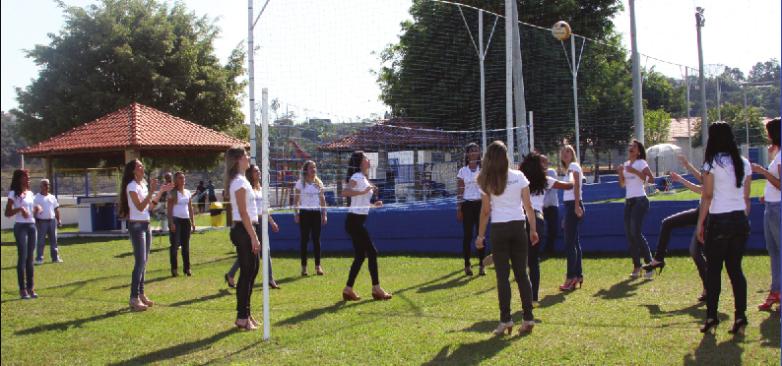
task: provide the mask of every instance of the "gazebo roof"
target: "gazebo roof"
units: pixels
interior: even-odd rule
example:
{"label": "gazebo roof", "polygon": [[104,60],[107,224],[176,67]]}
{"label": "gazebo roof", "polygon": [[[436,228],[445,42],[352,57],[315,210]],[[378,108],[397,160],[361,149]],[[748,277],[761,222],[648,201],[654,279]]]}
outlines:
{"label": "gazebo roof", "polygon": [[349,135],[318,147],[320,151],[335,152],[346,152],[360,150],[368,152],[375,152],[381,149],[388,151],[419,150],[431,149],[454,145],[455,141],[454,135],[445,131],[424,128],[400,119],[392,119],[383,121],[369,127],[360,129]]}
{"label": "gazebo roof", "polygon": [[247,142],[232,137],[225,134],[138,103],[134,103],[125,107],[29,147],[19,150],[24,156],[39,157],[62,155],[78,155],[104,153],[120,153],[126,150],[136,150],[144,155],[185,155],[208,152],[222,152],[234,145],[248,146]]}

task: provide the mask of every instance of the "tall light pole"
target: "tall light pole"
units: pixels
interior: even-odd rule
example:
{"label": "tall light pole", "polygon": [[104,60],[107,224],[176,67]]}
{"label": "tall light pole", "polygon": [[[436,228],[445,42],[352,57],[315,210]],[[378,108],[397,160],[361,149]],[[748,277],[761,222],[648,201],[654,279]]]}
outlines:
{"label": "tall light pole", "polygon": [[701,123],[702,145],[705,148],[708,138],[708,122],[706,98],[706,87],[704,75],[704,66],[702,45],[701,28],[705,25],[704,8],[700,7],[696,7],[695,17],[696,21],[697,41],[699,64],[699,81],[701,92],[700,98],[701,100]]}
{"label": "tall light pole", "polygon": [[250,132],[250,140],[251,150],[250,155],[252,164],[256,164],[257,147],[256,136],[255,109],[255,96],[254,89],[255,84],[254,63],[254,38],[253,31],[256,24],[261,15],[267,7],[269,0],[267,0],[261,10],[255,18],[253,18],[254,15],[253,0],[248,0],[248,74],[249,83],[248,87],[249,91],[249,110]]}
{"label": "tall light pole", "polygon": [[642,94],[642,82],[640,70],[640,64],[636,33],[636,26],[634,0],[629,0],[630,25],[631,27],[630,34],[631,38],[632,66],[632,80],[634,120],[634,130],[636,139],[643,143],[645,136],[643,115]]}

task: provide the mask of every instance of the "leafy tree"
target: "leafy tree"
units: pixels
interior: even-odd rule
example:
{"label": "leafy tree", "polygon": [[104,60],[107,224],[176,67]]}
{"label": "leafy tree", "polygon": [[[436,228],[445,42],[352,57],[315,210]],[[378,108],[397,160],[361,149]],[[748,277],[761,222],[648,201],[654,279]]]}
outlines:
{"label": "leafy tree", "polygon": [[[749,140],[751,146],[765,145],[767,140],[765,127],[763,123],[763,116],[761,108],[755,107],[749,107],[745,110],[742,105],[730,103],[726,103],[722,105],[720,113],[723,120],[731,125],[737,144],[741,145],[746,143],[747,126],[749,127]],[[701,146],[701,126],[700,121],[696,121],[695,127],[697,132],[692,138],[694,147]],[[708,117],[710,121],[717,121],[717,112],[715,108],[708,111]]]}
{"label": "leafy tree", "polygon": [[19,135],[18,128],[18,124],[15,117],[12,114],[0,111],[1,117],[0,125],[2,130],[0,134],[2,139],[0,149],[2,153],[2,166],[4,170],[7,167],[17,167],[20,163],[20,158],[17,150],[25,146],[25,141]]}
{"label": "leafy tree", "polygon": [[662,109],[652,109],[650,110],[645,110],[644,115],[645,143],[647,147],[666,142],[669,140],[669,136],[671,119],[671,114]]}
{"label": "leafy tree", "polygon": [[200,124],[223,131],[239,131],[244,118],[241,109],[241,99],[244,82],[237,81],[244,73],[242,47],[234,49],[225,65],[221,65],[214,52],[213,43],[220,30],[207,16],[198,17],[179,2],[170,7],[157,0],[103,0],[98,4],[83,8],[61,4],[66,21],[60,33],[50,35],[49,45],[37,45],[26,53],[41,69],[38,78],[24,89],[17,89],[19,108],[13,112],[20,121],[20,133],[32,143],[42,140],[127,105],[135,101]]}

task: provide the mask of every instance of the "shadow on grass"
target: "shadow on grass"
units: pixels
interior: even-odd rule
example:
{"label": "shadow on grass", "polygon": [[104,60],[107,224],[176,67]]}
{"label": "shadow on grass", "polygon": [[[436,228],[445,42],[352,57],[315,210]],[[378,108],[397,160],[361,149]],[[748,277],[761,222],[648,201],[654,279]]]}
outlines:
{"label": "shadow on grass", "polygon": [[221,289],[215,294],[207,295],[192,299],[178,302],[167,305],[173,307],[177,307],[193,305],[193,304],[212,300],[220,298],[231,295],[232,293],[226,289]]}
{"label": "shadow on grass", "polygon": [[466,365],[477,365],[486,360],[490,359],[498,353],[504,348],[510,345],[513,338],[509,337],[491,337],[484,340],[472,343],[460,344],[450,353],[451,345],[444,346],[431,360],[422,365],[439,365],[443,364]]}
{"label": "shadow on grass", "polygon": [[[133,253],[132,251],[130,252],[121,253],[119,254],[114,256],[114,258],[120,258],[133,257]],[[150,254],[159,252],[164,251],[168,251],[170,247],[158,247],[160,248],[155,248],[150,250]]]}
{"label": "shadow on grass", "polygon": [[539,303],[539,307],[542,308],[548,307],[564,302],[566,297],[564,292],[558,292],[560,293],[546,295],[544,298],[540,299]]}
{"label": "shadow on grass", "polygon": [[276,326],[292,325],[314,319],[324,314],[336,312],[336,311],[354,307],[363,304],[370,303],[366,300],[359,301],[350,303],[346,301],[339,301],[331,305],[324,307],[312,309],[286,319],[279,321],[274,324]]}
{"label": "shadow on grass", "polygon": [[128,360],[116,363],[112,363],[111,365],[131,365],[155,363],[168,360],[185,355],[206,347],[232,334],[238,332],[234,329],[228,329],[210,337],[195,341],[181,344],[158,350],[153,352],[138,356]]}
{"label": "shadow on grass", "polygon": [[742,361],[741,356],[744,350],[739,346],[743,337],[737,337],[727,341],[717,344],[715,336],[711,334],[705,334],[700,343],[693,353],[685,356],[682,364],[686,366],[705,365],[713,365],[717,364],[726,365],[741,365]]}
{"label": "shadow on grass", "polygon": [[616,299],[620,299],[630,297],[635,295],[635,290],[641,285],[642,285],[647,283],[651,281],[642,280],[626,279],[622,281],[613,285],[608,289],[602,289],[595,293],[592,297],[597,297],[608,300]]}
{"label": "shadow on grass", "polygon": [[280,285],[292,283],[303,279],[306,278],[305,276],[297,275],[293,276],[290,276],[282,279],[276,280],[277,284]]}
{"label": "shadow on grass", "polygon": [[759,327],[761,336],[761,346],[767,347],[780,348],[780,312],[773,312],[762,321]]}
{"label": "shadow on grass", "polygon": [[447,281],[441,282],[419,287],[417,290],[418,293],[424,293],[442,290],[445,290],[463,286],[474,280],[478,276],[457,276]]}
{"label": "shadow on grass", "polygon": [[50,331],[65,331],[73,327],[80,327],[87,323],[112,318],[130,312],[129,308],[123,307],[123,308],[107,312],[107,313],[97,315],[89,317],[42,325],[22,330],[15,332],[16,335],[27,335]]}
{"label": "shadow on grass", "polygon": [[[684,315],[688,315],[700,322],[706,320],[706,313],[705,302],[699,302],[684,308],[670,311],[663,311],[658,304],[648,304],[638,305],[645,307],[653,318],[674,317]],[[720,321],[724,321],[728,319],[728,315],[718,311],[718,318]]]}

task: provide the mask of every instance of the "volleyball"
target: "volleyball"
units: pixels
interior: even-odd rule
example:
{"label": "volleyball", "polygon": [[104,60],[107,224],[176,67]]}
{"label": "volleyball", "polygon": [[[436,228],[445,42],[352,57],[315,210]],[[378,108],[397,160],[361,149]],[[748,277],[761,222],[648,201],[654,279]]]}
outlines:
{"label": "volleyball", "polygon": [[571,34],[571,29],[568,23],[564,21],[559,21],[553,25],[551,29],[551,32],[554,37],[561,41],[563,41],[569,38]]}

